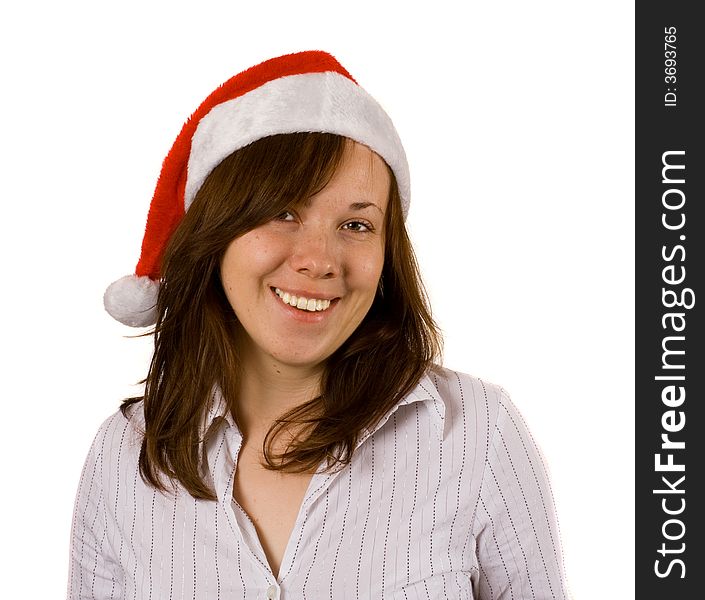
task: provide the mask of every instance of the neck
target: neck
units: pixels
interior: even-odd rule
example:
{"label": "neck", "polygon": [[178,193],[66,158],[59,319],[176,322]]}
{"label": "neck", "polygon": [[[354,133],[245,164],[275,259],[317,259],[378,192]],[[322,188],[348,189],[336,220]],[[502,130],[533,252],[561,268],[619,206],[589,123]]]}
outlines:
{"label": "neck", "polygon": [[264,436],[277,419],[286,412],[314,398],[320,391],[322,367],[309,368],[280,363],[273,358],[243,354],[241,360],[236,407],[238,422],[246,442],[260,444]]}

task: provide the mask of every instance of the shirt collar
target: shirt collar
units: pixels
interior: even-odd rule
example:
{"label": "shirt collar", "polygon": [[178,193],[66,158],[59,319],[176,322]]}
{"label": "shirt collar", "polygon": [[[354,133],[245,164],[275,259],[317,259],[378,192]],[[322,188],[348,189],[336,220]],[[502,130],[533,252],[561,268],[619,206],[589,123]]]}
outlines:
{"label": "shirt collar", "polygon": [[[402,406],[409,405],[415,402],[422,402],[426,408],[440,440],[444,437],[445,414],[446,406],[439,392],[433,367],[425,373],[414,388],[403,398],[370,430],[366,430],[360,438],[358,446],[368,437],[376,431]],[[225,423],[231,427],[240,435],[240,431],[234,420],[220,389],[216,385],[204,419],[204,429],[206,438],[215,430]]]}
{"label": "shirt collar", "polygon": [[424,403],[436,428],[439,437],[442,441],[444,435],[444,431],[446,408],[443,398],[439,392],[436,373],[434,371],[435,367],[433,367],[425,373],[415,388],[410,393],[400,404],[409,404],[415,401],[419,401]]}
{"label": "shirt collar", "polygon": [[207,439],[215,430],[219,429],[221,425],[226,424],[231,427],[239,433],[239,429],[236,424],[233,418],[226,401],[222,394],[220,387],[215,385],[213,391],[203,422],[204,439]]}
{"label": "shirt collar", "polygon": [[440,441],[443,440],[444,432],[446,406],[438,389],[438,385],[434,383],[435,377],[433,371],[436,367],[431,367],[431,369],[424,374],[415,387],[390,410],[378,423],[372,430],[368,430],[361,438],[358,446],[368,437],[384,425],[389,418],[402,406],[413,404],[415,402],[421,402],[425,407]]}

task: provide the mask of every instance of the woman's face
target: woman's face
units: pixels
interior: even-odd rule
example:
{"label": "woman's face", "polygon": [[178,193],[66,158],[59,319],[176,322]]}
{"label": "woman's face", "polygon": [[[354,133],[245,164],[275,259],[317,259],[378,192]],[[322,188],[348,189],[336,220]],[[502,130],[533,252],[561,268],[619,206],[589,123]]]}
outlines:
{"label": "woman's face", "polygon": [[384,216],[387,209],[390,176],[382,159],[364,145],[349,141],[341,164],[328,185],[305,204],[299,205],[232,241],[228,247],[221,262],[221,278],[225,292],[242,328],[240,354],[244,360],[256,360],[263,366],[282,364],[301,367],[318,367],[342,345],[362,321],[372,304],[382,271],[385,246]]}

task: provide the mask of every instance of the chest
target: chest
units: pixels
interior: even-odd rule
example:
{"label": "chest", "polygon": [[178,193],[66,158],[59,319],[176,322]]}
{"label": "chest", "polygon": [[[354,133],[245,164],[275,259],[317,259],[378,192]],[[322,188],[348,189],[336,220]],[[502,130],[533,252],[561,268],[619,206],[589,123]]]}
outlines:
{"label": "chest", "polygon": [[233,488],[233,498],[253,523],[261,545],[275,577],[277,576],[301,506],[312,477],[311,474],[288,473],[268,470],[261,466],[253,454],[246,451],[241,453],[235,474]]}
{"label": "chest", "polygon": [[218,502],[196,500],[183,493],[176,499],[145,488],[134,464],[127,477],[120,478],[120,488],[108,494],[107,510],[119,521],[120,537],[107,539],[123,568],[125,597],[133,597],[135,588],[143,594],[136,597],[212,598],[219,597],[266,598],[273,583],[281,587],[282,598],[333,598],[337,600],[369,598],[471,598],[469,575],[477,572],[473,537],[470,532],[483,461],[456,448],[441,448],[433,429],[416,420],[417,410],[405,410],[413,419],[407,423],[400,413],[390,418],[389,426],[377,432],[355,451],[351,464],[337,474],[287,475],[262,469],[237,439],[212,445],[210,467],[219,496]]}

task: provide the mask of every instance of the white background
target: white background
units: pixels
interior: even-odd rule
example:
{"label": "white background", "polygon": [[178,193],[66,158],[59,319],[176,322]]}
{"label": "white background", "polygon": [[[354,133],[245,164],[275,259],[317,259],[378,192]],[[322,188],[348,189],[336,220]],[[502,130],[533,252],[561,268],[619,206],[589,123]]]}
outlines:
{"label": "white background", "polygon": [[151,340],[125,338],[134,332],[112,321],[101,308],[104,286],[135,268],[151,193],[163,159],[185,119],[214,87],[250,65],[277,55],[305,49],[324,49],[334,54],[393,117],[410,158],[413,200],[408,223],[437,318],[446,335],[446,365],[504,385],[524,414],[550,465],[571,589],[575,598],[633,598],[633,258],[634,22],[632,2],[453,2],[439,0],[423,4],[382,2],[270,2],[244,8],[233,2],[123,2],[119,3],[27,2],[0,15],[2,221],[2,435],[0,439],[3,483],[0,597],[59,598],[65,594],[72,503],[84,457],[97,428],[146,373]]}

